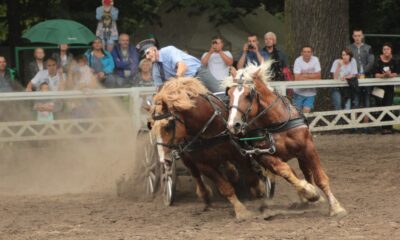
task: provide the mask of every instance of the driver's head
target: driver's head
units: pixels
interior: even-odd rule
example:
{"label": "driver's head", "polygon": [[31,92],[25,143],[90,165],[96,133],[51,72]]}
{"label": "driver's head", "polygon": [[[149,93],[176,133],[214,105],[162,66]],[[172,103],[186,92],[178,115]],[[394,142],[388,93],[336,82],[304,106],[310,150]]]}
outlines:
{"label": "driver's head", "polygon": [[145,55],[146,59],[152,62],[152,63],[157,61],[157,57],[158,51],[156,47],[154,46],[152,46],[145,50]]}

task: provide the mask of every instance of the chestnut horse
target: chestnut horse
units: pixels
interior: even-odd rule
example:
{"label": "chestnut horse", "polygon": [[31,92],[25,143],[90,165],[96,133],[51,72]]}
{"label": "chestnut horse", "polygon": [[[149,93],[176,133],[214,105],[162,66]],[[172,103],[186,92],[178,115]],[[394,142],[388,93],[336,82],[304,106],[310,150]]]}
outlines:
{"label": "chestnut horse", "polygon": [[[259,164],[273,172],[275,174],[282,177],[294,186],[300,196],[309,201],[315,201],[319,199],[319,193],[312,183],[314,182],[323,192],[326,196],[328,200],[330,208],[330,216],[346,216],[346,211],[340,204],[331,191],[329,184],[329,180],[321,165],[319,156],[313,141],[312,136],[303,116],[292,106],[286,98],[281,96],[272,89],[268,84],[271,62],[267,61],[258,67],[251,65],[244,69],[238,70],[237,75],[228,79],[223,82],[224,87],[227,87],[227,93],[230,98],[230,110],[228,122],[228,129],[233,135],[256,139],[258,140],[249,142],[246,146],[252,146],[248,150],[244,149],[242,151],[255,152],[259,154],[253,154]],[[307,181],[300,180],[286,162],[292,158],[297,158],[301,169]]]}
{"label": "chestnut horse", "polygon": [[[230,181],[236,181],[238,177],[236,169],[231,162],[236,162],[244,172],[244,178],[253,195],[260,197],[266,193],[263,184],[252,169],[249,159],[243,157],[231,143],[226,128],[226,121],[229,113],[224,103],[216,97],[209,93],[199,80],[192,78],[172,78],[166,82],[153,99],[152,114],[154,121],[152,130],[157,137],[160,160],[167,168],[171,161],[167,158],[173,149],[178,152],[185,166],[189,169],[197,184],[197,194],[203,200],[207,207],[210,203],[210,189],[202,180],[201,175],[205,176],[214,182],[221,194],[228,199],[233,206],[237,218],[248,217],[250,213],[238,199]],[[226,167],[228,173],[226,178],[221,170],[221,166]]]}

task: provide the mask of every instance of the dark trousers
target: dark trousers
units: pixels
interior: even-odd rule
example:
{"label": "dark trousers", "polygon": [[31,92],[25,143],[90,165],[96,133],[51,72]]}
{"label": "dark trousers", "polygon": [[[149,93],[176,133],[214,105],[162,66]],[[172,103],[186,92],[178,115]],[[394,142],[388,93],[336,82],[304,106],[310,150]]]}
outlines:
{"label": "dark trousers", "polygon": [[195,76],[193,76],[199,78],[209,91],[215,93],[213,92],[226,91],[223,89],[221,89],[220,83],[211,73],[208,69],[203,66],[199,68]]}

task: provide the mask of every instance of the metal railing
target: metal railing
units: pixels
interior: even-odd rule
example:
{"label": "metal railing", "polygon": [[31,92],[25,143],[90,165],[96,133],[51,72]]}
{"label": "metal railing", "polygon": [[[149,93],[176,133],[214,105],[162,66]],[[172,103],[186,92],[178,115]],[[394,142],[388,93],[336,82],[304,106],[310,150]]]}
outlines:
{"label": "metal railing", "polygon": [[[136,135],[140,130],[144,128],[147,116],[147,112],[143,110],[142,105],[146,98],[155,94],[155,87],[144,87],[142,88],[104,89],[81,91],[37,92],[22,92],[0,93],[0,102],[5,101],[37,100],[50,99],[68,99],[91,98],[114,97],[129,97],[129,118],[81,119],[56,120],[45,123],[41,123],[34,121],[6,122],[0,122],[0,142],[51,139],[90,137],[106,136],[110,132],[106,129],[111,126],[115,127],[121,124],[109,124],[118,122],[122,124],[127,124],[131,123],[132,130],[132,134]],[[400,105],[386,107],[317,112],[310,113],[306,115],[309,119],[310,127],[312,131],[325,131],[350,128],[377,126],[400,124]],[[275,88],[284,95],[289,88],[317,88],[348,87],[347,82],[339,80],[309,80],[305,81],[271,82],[271,86]],[[400,78],[382,79],[371,78],[359,80],[359,86],[371,86],[400,85]],[[385,115],[389,116],[391,120],[387,121],[382,121]],[[365,117],[369,117],[370,121],[365,123],[361,120]],[[75,128],[74,132],[68,131]]]}

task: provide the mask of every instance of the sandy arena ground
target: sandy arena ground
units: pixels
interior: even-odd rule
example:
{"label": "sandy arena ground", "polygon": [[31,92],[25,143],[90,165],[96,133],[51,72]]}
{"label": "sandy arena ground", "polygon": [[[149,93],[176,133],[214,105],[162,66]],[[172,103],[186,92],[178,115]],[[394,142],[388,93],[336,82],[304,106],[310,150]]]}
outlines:
{"label": "sandy arena ground", "polygon": [[[316,135],[315,140],[324,166],[330,178],[333,191],[350,214],[341,220],[329,218],[327,203],[320,203],[307,209],[289,210],[289,206],[298,200],[295,190],[282,180],[278,178],[276,195],[264,214],[247,220],[235,220],[231,206],[226,201],[217,197],[214,202],[214,207],[207,212],[202,211],[203,205],[194,194],[193,185],[188,177],[182,177],[179,183],[176,201],[173,207],[165,207],[159,198],[150,201],[138,196],[122,198],[116,196],[116,181],[124,174],[127,179],[133,170],[132,165],[139,164],[132,160],[134,150],[122,146],[132,146],[129,141],[109,144],[103,143],[95,148],[95,156],[90,146],[99,144],[91,142],[77,152],[69,143],[51,147],[54,151],[42,146],[20,146],[17,154],[15,150],[16,146],[2,146],[0,164],[0,239],[97,239],[230,239],[386,239],[400,239],[400,134],[392,135]],[[255,212],[261,202],[254,201],[244,203]],[[136,181],[132,187],[141,188],[143,183]],[[291,161],[291,165],[299,172],[295,161]],[[84,143],[73,143],[80,146]],[[138,190],[136,195],[142,195]]]}

